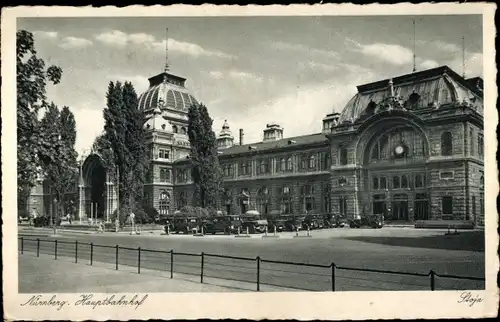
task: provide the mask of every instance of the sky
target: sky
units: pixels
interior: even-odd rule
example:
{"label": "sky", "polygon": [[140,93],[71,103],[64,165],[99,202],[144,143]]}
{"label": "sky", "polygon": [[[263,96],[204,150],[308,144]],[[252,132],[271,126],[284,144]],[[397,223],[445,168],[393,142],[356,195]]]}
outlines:
{"label": "sky", "polygon": [[60,106],[68,105],[75,115],[77,126],[76,150],[80,153],[91,147],[95,137],[102,132],[104,123],[105,94],[109,81],[131,81],[139,95],[148,88],[148,78],[162,72],[165,64],[166,27],[168,30],[168,57],[170,72],[187,79],[186,86],[196,99],[206,105],[214,122],[214,132],[219,133],[224,120],[228,122],[237,141],[239,127],[245,130],[245,143],[262,141],[263,131],[267,123],[276,122],[283,127],[285,137],[321,132],[322,118],[334,111],[339,112],[356,92],[355,86],[412,72],[414,47],[417,71],[447,65],[461,75],[463,71],[462,48],[465,49],[465,77],[483,76],[482,19],[480,15],[448,15],[443,16],[389,16],[207,17],[33,18],[18,19],[16,27],[34,33],[36,52],[49,65],[58,65],[64,70],[61,84],[47,86],[47,98]]}

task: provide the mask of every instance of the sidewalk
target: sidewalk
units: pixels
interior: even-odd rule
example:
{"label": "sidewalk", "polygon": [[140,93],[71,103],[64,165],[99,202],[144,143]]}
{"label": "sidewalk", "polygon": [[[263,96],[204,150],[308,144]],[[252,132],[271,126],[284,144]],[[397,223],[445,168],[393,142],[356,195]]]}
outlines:
{"label": "sidewalk", "polygon": [[[57,260],[51,255],[40,254],[38,259],[34,253],[25,252],[23,255],[19,254],[18,266],[19,270],[18,277],[19,287],[19,293],[59,293],[98,292],[104,293],[135,292],[143,293],[150,292],[230,292],[255,291],[255,283],[249,283],[210,278],[206,278],[203,284],[199,283],[201,277],[175,273],[174,278],[170,280],[170,272],[142,269],[141,274],[137,274],[137,268],[120,266],[118,272],[112,264],[94,262],[93,266],[83,263],[75,263],[69,258],[61,257]],[[261,285],[261,291],[291,291],[288,289]]]}

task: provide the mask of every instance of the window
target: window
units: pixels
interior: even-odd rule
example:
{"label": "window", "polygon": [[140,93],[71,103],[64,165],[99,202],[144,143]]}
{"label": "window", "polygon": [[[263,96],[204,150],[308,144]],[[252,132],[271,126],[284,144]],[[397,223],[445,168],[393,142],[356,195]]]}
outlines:
{"label": "window", "polygon": [[179,169],[177,172],[177,181],[180,182],[187,182],[188,180],[188,169]]}
{"label": "window", "polygon": [[416,174],[415,177],[415,188],[422,188],[424,186],[423,181],[423,176],[420,174]]}
{"label": "window", "polygon": [[393,179],[393,189],[399,189],[400,187],[400,180],[399,176],[394,176]]}
{"label": "window", "polygon": [[307,169],[308,161],[307,156],[303,155],[301,157],[300,169],[302,170]]}
{"label": "window", "polygon": [[453,154],[452,135],[452,133],[448,131],[447,132],[443,132],[441,136],[441,155],[445,156],[449,156]]}
{"label": "window", "polygon": [[372,186],[374,190],[378,190],[379,188],[379,181],[378,177],[373,177]]}
{"label": "window", "polygon": [[405,175],[403,175],[401,179],[401,188],[407,188],[409,187],[408,180],[407,176]]}
{"label": "window", "polygon": [[286,195],[290,194],[290,188],[288,186],[284,186],[286,187],[283,187],[282,192],[282,194]]}
{"label": "window", "polygon": [[170,170],[167,168],[160,168],[160,182],[170,182]]}
{"label": "window", "polygon": [[476,198],[473,194],[471,202],[472,204],[472,214],[475,215],[476,213]]}
{"label": "window", "polygon": [[453,197],[451,196],[443,196],[442,199],[442,214],[445,215],[452,215],[453,213]]}
{"label": "window", "polygon": [[484,155],[484,141],[483,134],[478,134],[478,155],[481,157],[485,156]]}
{"label": "window", "polygon": [[280,209],[282,214],[291,214],[292,212],[292,202],[290,193],[290,189],[288,186],[284,186],[282,189],[282,196],[280,204]]}
{"label": "window", "polygon": [[170,194],[166,191],[164,190],[160,192],[160,194],[159,199],[160,197],[159,204],[159,211],[160,215],[167,215],[169,214],[170,202]]}
{"label": "window", "polygon": [[187,205],[185,194],[184,192],[180,192],[179,195],[177,205],[177,209],[181,209],[183,207]]}
{"label": "window", "polygon": [[287,160],[287,171],[293,171],[293,162],[291,157],[290,156]]}
{"label": "window", "polygon": [[339,161],[341,165],[347,165],[348,161],[348,153],[347,148],[343,147],[341,147],[340,150],[340,159]]}
{"label": "window", "polygon": [[287,170],[286,166],[286,162],[285,158],[281,158],[279,165],[280,163],[280,169],[281,171],[285,171]]}
{"label": "window", "polygon": [[410,109],[414,109],[418,108],[419,103],[420,99],[420,95],[416,93],[412,93],[409,97],[409,98],[406,105],[407,105],[406,107]]}
{"label": "window", "polygon": [[480,201],[479,199],[480,207],[480,214],[483,215],[484,215],[484,195],[482,192],[480,195]]}
{"label": "window", "polygon": [[347,179],[344,177],[340,177],[338,180],[338,184],[341,186],[345,185],[346,183],[347,185]]}
{"label": "window", "polygon": [[309,158],[309,168],[311,169],[315,169],[316,167],[316,161],[314,155],[311,155]]}
{"label": "window", "polygon": [[178,127],[175,125],[172,126],[173,133],[178,133]]}
{"label": "window", "polygon": [[260,214],[267,214],[268,212],[268,208],[269,198],[268,193],[269,195],[269,191],[267,187],[262,187],[258,190],[257,195],[257,200],[256,198],[257,206],[257,210],[258,210]]}
{"label": "window", "polygon": [[385,177],[381,177],[380,180],[380,189],[387,189],[387,179]]}
{"label": "window", "polygon": [[158,158],[163,159],[169,159],[169,150],[165,149],[161,149],[160,147],[158,154]]}
{"label": "window", "polygon": [[187,133],[186,128],[185,127],[181,127],[181,134],[186,135]]}
{"label": "window", "polygon": [[256,172],[259,174],[264,174],[269,172],[268,169],[268,161],[267,159],[263,159],[259,161],[259,166],[257,168],[258,171]]}
{"label": "window", "polygon": [[250,175],[252,170],[252,166],[251,161],[244,161],[240,163],[240,175]]}
{"label": "window", "polygon": [[162,124],[161,126],[162,130],[165,130],[166,128],[166,124]]}
{"label": "window", "polygon": [[330,166],[330,161],[329,163],[330,157],[330,156],[328,152],[321,152],[320,167],[321,171],[328,170]]}
{"label": "window", "polygon": [[226,177],[232,177],[233,175],[233,165],[231,164],[224,164],[226,165],[222,165],[223,171],[223,175]]}
{"label": "window", "polygon": [[481,176],[480,179],[480,189],[484,189],[485,186],[483,185],[485,184],[484,181],[484,176]]}
{"label": "window", "polygon": [[339,198],[339,212],[341,216],[346,216],[347,214],[347,197],[342,196],[342,197]]}

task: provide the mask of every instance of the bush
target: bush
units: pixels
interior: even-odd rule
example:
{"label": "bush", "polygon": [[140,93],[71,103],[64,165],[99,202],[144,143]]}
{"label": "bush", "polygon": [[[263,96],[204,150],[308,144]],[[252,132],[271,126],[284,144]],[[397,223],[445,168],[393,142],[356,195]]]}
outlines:
{"label": "bush", "polygon": [[146,224],[151,223],[154,221],[154,217],[150,217],[143,209],[135,209],[133,212],[135,215],[134,219],[135,223],[140,224]]}
{"label": "bush", "polygon": [[182,216],[187,217],[204,218],[208,218],[209,216],[209,212],[207,209],[199,207],[185,206],[180,210]]}

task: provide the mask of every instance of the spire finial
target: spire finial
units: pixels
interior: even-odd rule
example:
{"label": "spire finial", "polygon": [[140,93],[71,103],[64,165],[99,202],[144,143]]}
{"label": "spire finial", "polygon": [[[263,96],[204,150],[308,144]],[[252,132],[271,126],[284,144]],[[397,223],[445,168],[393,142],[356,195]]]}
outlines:
{"label": "spire finial", "polygon": [[416,30],[415,24],[415,20],[413,20],[413,72],[416,72],[416,45],[415,47],[416,39],[416,35],[415,28]]}
{"label": "spire finial", "polygon": [[165,42],[166,40],[165,47],[165,65],[164,70],[166,73],[169,69],[168,56],[168,28],[166,28],[166,37]]}
{"label": "spire finial", "polygon": [[462,36],[462,76],[465,80],[466,75],[465,72],[465,38],[466,37]]}

